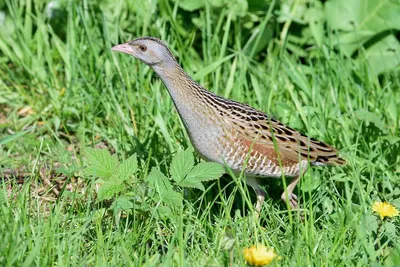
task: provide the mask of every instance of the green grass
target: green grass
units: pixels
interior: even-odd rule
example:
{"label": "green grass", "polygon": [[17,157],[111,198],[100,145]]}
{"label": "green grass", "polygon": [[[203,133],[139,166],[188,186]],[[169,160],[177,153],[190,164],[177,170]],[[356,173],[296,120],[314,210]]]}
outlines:
{"label": "green grass", "polygon": [[[370,74],[369,67],[344,56],[333,48],[335,34],[328,34],[323,48],[312,46],[303,57],[280,43],[279,34],[262,51],[252,52],[255,43],[247,42],[241,18],[233,18],[227,6],[216,10],[209,7],[200,11],[193,26],[189,16],[169,1],[148,1],[141,4],[105,1],[60,1],[60,13],[51,19],[45,14],[46,2],[37,0],[21,2],[9,0],[2,6],[7,18],[0,29],[0,123],[0,208],[0,266],[60,265],[83,266],[119,265],[140,266],[243,266],[242,249],[258,243],[271,247],[283,258],[276,265],[289,266],[400,266],[400,222],[398,218],[381,221],[370,209],[375,200],[387,201],[400,208],[400,84],[399,73],[393,72],[376,77]],[[304,222],[278,198],[284,188],[281,180],[265,179],[268,196],[258,221],[253,216],[254,193],[239,180],[225,175],[221,179],[205,183],[205,192],[180,186],[169,173],[175,155],[191,145],[167,92],[162,83],[148,67],[133,58],[110,51],[111,46],[143,35],[157,36],[166,41],[187,72],[208,89],[226,97],[247,103],[276,117],[292,127],[337,147],[348,162],[346,167],[327,168],[317,167],[307,172],[297,189],[305,216]],[[90,165],[83,151],[88,147],[106,148],[117,156],[119,162],[136,153],[138,161],[137,171],[123,185],[117,196],[99,201],[96,173],[87,172],[84,167]],[[165,175],[184,204],[174,206],[161,199],[157,202],[157,186],[147,181],[154,168]],[[275,14],[265,12],[258,26],[261,32],[267,27],[274,27]],[[115,200],[124,197],[129,208],[115,209]],[[8,135],[30,130],[13,138]],[[257,41],[256,31],[251,40]]]}

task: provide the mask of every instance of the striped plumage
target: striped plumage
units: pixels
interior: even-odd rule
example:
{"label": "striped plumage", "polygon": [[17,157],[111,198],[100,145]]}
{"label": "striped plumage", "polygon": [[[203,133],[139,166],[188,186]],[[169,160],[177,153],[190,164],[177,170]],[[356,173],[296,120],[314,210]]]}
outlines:
{"label": "striped plumage", "polygon": [[203,159],[224,164],[237,173],[245,169],[246,182],[254,188],[258,197],[257,209],[259,210],[264,199],[264,192],[259,186],[257,178],[262,177],[279,177],[283,175],[294,178],[282,196],[282,200],[289,200],[292,207],[297,207],[296,197],[292,192],[302,174],[306,171],[309,164],[314,165],[338,165],[345,164],[344,160],[338,156],[335,149],[324,143],[311,138],[289,127],[272,117],[250,106],[218,96],[202,87],[189,76],[180,66],[166,45],[157,38],[149,37],[142,37],[114,47],[113,50],[129,54],[139,59],[151,67],[164,82],[189,135],[193,145]]}

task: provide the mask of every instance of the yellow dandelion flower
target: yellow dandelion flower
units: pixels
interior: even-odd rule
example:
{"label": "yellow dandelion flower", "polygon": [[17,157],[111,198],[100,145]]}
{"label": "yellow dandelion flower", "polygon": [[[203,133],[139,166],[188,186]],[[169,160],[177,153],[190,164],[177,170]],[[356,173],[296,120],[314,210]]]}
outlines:
{"label": "yellow dandelion flower", "polygon": [[392,217],[397,216],[399,215],[399,211],[391,204],[386,202],[382,202],[377,201],[372,204],[372,210],[378,214],[382,220],[386,217]]}
{"label": "yellow dandelion flower", "polygon": [[253,245],[249,248],[244,249],[243,252],[245,260],[249,265],[254,266],[262,266],[270,264],[274,259],[278,257],[278,255],[276,254],[272,248],[268,248],[262,245],[257,246],[257,247]]}

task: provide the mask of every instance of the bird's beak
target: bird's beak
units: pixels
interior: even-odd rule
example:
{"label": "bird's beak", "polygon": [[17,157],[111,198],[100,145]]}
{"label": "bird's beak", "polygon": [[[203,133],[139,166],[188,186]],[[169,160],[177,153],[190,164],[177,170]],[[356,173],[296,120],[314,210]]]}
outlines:
{"label": "bird's beak", "polygon": [[124,44],[120,44],[112,47],[111,50],[124,53],[128,54],[132,54],[133,50],[132,52],[132,47],[127,43],[122,43]]}

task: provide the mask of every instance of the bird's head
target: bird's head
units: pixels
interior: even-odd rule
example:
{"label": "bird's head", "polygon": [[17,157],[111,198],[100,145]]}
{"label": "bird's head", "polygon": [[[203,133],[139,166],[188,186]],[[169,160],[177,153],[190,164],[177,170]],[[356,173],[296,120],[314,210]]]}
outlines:
{"label": "bird's head", "polygon": [[114,46],[111,50],[125,53],[131,55],[140,60],[151,67],[167,66],[172,63],[176,62],[174,57],[166,45],[160,40],[156,38],[152,37],[141,37],[125,43]]}

